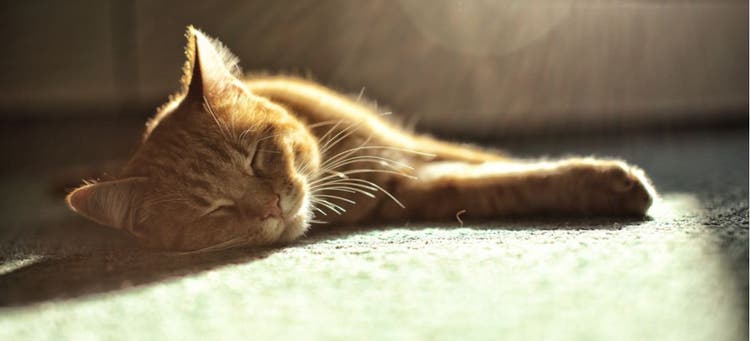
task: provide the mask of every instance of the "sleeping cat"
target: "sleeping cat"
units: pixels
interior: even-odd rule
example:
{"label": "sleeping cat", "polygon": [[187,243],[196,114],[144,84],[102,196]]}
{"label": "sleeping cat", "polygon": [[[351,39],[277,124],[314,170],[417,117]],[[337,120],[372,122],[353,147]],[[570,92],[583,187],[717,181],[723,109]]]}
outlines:
{"label": "sleeping cat", "polygon": [[174,250],[212,250],[241,245],[261,245],[295,241],[315,223],[347,224],[456,219],[458,212],[469,218],[482,218],[552,214],[577,215],[645,215],[655,193],[643,171],[622,161],[579,158],[550,161],[523,161],[471,146],[448,143],[409,132],[385,120],[374,108],[307,80],[280,76],[242,77],[235,58],[222,44],[189,26],[182,90],[159,109],[155,118],[148,123],[143,142],[116,180],[85,184],[68,195],[67,202],[74,211],[98,223],[127,231],[149,247]]}

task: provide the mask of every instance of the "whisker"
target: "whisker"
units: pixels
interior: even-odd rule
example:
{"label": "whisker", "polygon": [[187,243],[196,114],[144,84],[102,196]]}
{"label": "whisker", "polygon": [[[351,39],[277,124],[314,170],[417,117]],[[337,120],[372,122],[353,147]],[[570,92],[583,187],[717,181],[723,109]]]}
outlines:
{"label": "whisker", "polygon": [[341,160],[336,163],[332,165],[329,165],[330,169],[335,169],[345,165],[361,162],[372,162],[378,164],[384,165],[397,170],[396,166],[413,170],[414,168],[405,163],[401,162],[391,159],[383,157],[371,155],[362,155]]}
{"label": "whisker", "polygon": [[246,135],[252,132],[252,128],[249,128],[240,133],[238,139],[240,144],[244,144],[244,139],[248,136]]}
{"label": "whisker", "polygon": [[343,123],[343,120],[339,120],[339,121],[335,123],[335,125],[328,130],[323,136],[319,138],[319,142],[323,143],[321,147],[320,145],[321,150],[326,147],[330,140],[326,140],[327,137],[342,123]]}
{"label": "whisker", "polygon": [[349,179],[353,181],[363,182],[377,188],[378,190],[386,195],[402,208],[405,208],[405,206],[389,192],[380,186],[370,181],[362,179],[354,178]]}
{"label": "whisker", "polygon": [[310,187],[312,190],[316,190],[331,185],[341,185],[354,186],[360,188],[376,191],[377,189],[373,187],[358,183],[352,182],[351,183],[352,178],[346,178],[344,179],[339,179],[330,181],[325,183]]}
{"label": "whisker", "polygon": [[342,179],[336,179],[320,184],[315,185],[310,187],[311,190],[315,190],[326,187],[326,186],[337,185],[346,185],[353,184],[360,188],[371,190],[375,190],[375,188],[373,187],[357,183],[356,183],[349,181],[353,178],[344,178]]}
{"label": "whisker", "polygon": [[334,186],[330,187],[325,187],[316,189],[309,191],[312,193],[320,192],[330,190],[335,190],[343,192],[352,193],[357,193],[357,191],[351,189],[344,186]]}
{"label": "whisker", "polygon": [[315,210],[319,212],[325,216],[327,216],[327,213],[321,209],[313,205],[311,206],[313,210]]}
{"label": "whisker", "polygon": [[[248,128],[239,134],[236,138],[236,142],[241,145],[245,145],[245,137],[246,137],[248,133],[252,132],[253,128]],[[248,111],[250,112],[254,112],[257,107],[258,107],[259,103],[258,101],[255,101],[252,108]],[[232,123],[234,127],[234,120],[236,116],[234,114],[232,117],[233,120]]]}
{"label": "whisker", "polygon": [[346,212],[346,209],[341,206],[340,205],[330,201],[330,200],[318,198],[316,197],[311,199],[314,202],[319,203],[327,207],[331,208],[335,211],[341,211],[341,213]]}
{"label": "whisker", "polygon": [[228,127],[223,125],[219,120],[217,116],[212,109],[208,101],[204,95],[203,100],[203,106],[206,111],[209,112],[221,134],[228,143],[230,139],[229,136],[229,131]]}
{"label": "whisker", "polygon": [[312,129],[317,128],[319,127],[343,122],[343,120],[339,119],[335,120],[329,120],[318,122],[313,124],[309,124],[307,125],[308,129]]}
{"label": "whisker", "polygon": [[359,127],[364,121],[359,122],[355,123],[344,129],[343,129],[331,138],[321,150],[321,154],[325,155],[324,154],[334,146],[338,144],[355,132],[356,132]]}
{"label": "whisker", "polygon": [[[386,190],[380,186],[371,181],[363,179],[355,178],[346,178],[348,179],[335,180],[330,183],[322,184],[321,186],[333,184],[344,184],[348,186],[355,187],[363,187],[374,191],[376,190],[381,192],[387,196],[392,200],[398,205],[403,208],[405,207],[396,197]],[[359,192],[372,198],[376,197],[368,192],[363,193]],[[321,190],[323,189],[317,188],[314,190]]]}
{"label": "whisker", "polygon": [[315,180],[309,183],[312,185],[331,178],[342,177],[339,175],[348,175],[364,173],[377,173],[390,174],[402,176],[411,179],[415,180],[418,178],[415,176],[396,171],[383,169],[353,169],[355,170],[350,170],[342,172],[338,172],[338,174],[331,175],[321,178]]}
{"label": "whisker", "polygon": [[380,146],[377,145],[373,146],[364,146],[351,148],[354,150],[367,150],[374,149],[389,150],[400,151],[412,154],[425,156],[430,157],[435,157],[436,154],[418,151],[412,149],[400,147],[390,146]]}
{"label": "whisker", "polygon": [[355,100],[355,102],[359,102],[362,98],[364,94],[365,90],[365,87],[363,86]]}
{"label": "whisker", "polygon": [[[313,196],[314,196],[318,195],[314,193],[317,193],[327,191],[337,191],[349,193],[360,193],[367,196],[371,198],[375,198],[375,196],[371,193],[361,189],[355,188],[356,189],[352,189],[345,187],[341,187],[337,186],[335,187],[328,187],[317,190],[311,192]],[[372,188],[374,189],[372,190],[378,190],[376,189]]]}
{"label": "whisker", "polygon": [[257,139],[256,142],[260,142],[265,140],[271,138],[277,137],[282,135],[282,133],[278,133],[276,134],[270,134],[261,138]]}
{"label": "whisker", "polygon": [[[374,187],[355,182],[349,181],[345,182],[341,182],[335,181],[337,182],[327,183],[323,184],[318,187],[314,188],[313,191],[321,191],[327,188],[334,188],[339,187],[348,188],[352,190],[356,190],[371,191],[376,192],[378,189]],[[347,180],[353,180],[351,179],[344,179]],[[329,186],[334,185],[336,186]]]}
{"label": "whisker", "polygon": [[302,174],[306,176],[308,175],[307,172],[307,171],[309,167],[309,162],[305,161],[305,162],[301,164],[297,164],[297,162],[295,162],[295,169],[296,173]]}
{"label": "whisker", "polygon": [[[338,205],[327,200],[323,199],[312,198],[310,202],[319,203],[324,206],[325,206],[334,212],[340,215],[346,211],[344,208]],[[338,211],[340,210],[341,212]]]}
{"label": "whisker", "polygon": [[359,146],[345,150],[325,160],[321,166],[321,168],[327,168],[332,169],[336,167],[330,167],[330,164],[336,162],[342,158],[345,158],[352,154],[356,152],[358,147],[364,146],[373,138],[371,134],[366,140],[362,142]]}
{"label": "whisker", "polygon": [[356,204],[356,202],[352,200],[338,196],[327,194],[318,194],[314,196],[319,198],[322,197],[336,199],[352,204]]}

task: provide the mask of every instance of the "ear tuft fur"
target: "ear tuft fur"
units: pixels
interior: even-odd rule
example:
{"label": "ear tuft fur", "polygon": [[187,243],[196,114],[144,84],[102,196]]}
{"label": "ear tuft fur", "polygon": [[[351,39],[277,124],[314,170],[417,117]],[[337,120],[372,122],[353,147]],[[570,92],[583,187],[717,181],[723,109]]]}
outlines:
{"label": "ear tuft fur", "polygon": [[182,89],[182,93],[187,93],[196,67],[200,67],[195,61],[199,59],[198,54],[202,52],[204,56],[208,54],[217,56],[221,63],[229,74],[237,78],[241,78],[242,72],[239,66],[239,59],[225,46],[218,40],[208,36],[190,24],[187,29],[186,33],[187,43],[185,51],[186,61],[183,67],[183,74],[181,79]]}
{"label": "ear tuft fur", "polygon": [[89,183],[76,189],[67,196],[66,201],[69,207],[77,213],[100,224],[120,229],[124,228],[131,229],[136,218],[138,202],[143,198],[145,187],[146,178],[140,177],[133,177],[120,180]]}

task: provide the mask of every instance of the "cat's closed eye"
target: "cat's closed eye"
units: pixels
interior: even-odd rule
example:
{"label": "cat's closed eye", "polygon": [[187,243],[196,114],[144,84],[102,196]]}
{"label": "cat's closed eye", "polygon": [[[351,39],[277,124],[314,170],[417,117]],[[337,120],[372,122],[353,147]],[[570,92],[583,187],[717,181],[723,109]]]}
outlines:
{"label": "cat's closed eye", "polygon": [[253,175],[256,173],[256,169],[255,165],[256,163],[256,159],[258,156],[258,144],[257,142],[253,144],[251,152],[249,154],[248,163],[247,165],[250,171]]}
{"label": "cat's closed eye", "polygon": [[226,199],[222,199],[215,201],[212,205],[207,208],[201,216],[210,216],[208,215],[214,216],[231,214],[235,207],[235,203],[233,201]]}
{"label": "cat's closed eye", "polygon": [[256,174],[260,174],[262,176],[267,176],[274,172],[284,168],[280,165],[285,162],[283,154],[279,147],[275,142],[269,141],[263,141],[257,147],[253,156],[251,167]]}

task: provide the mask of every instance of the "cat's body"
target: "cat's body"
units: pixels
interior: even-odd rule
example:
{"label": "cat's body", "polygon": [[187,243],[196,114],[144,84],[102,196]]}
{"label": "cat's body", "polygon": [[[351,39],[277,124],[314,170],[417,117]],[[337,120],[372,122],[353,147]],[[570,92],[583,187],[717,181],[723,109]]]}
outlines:
{"label": "cat's body", "polygon": [[163,107],[148,127],[144,143],[125,168],[119,180],[83,186],[69,195],[68,203],[76,211],[100,223],[129,231],[148,245],[160,248],[184,250],[211,249],[242,244],[266,244],[293,240],[303,234],[312,223],[344,224],[454,219],[460,211],[467,219],[546,214],[645,215],[655,193],[642,171],[623,162],[585,158],[550,161],[522,161],[474,147],[448,143],[411,133],[386,120],[377,110],[360,99],[345,96],[307,80],[280,76],[243,77],[232,71],[237,61],[222,47],[193,28],[189,30],[188,58],[182,92]]}
{"label": "cat's body", "polygon": [[513,159],[499,153],[467,145],[452,144],[408,132],[389,122],[374,108],[348,96],[339,94],[312,82],[292,77],[262,77],[249,79],[244,82],[254,94],[261,95],[285,106],[289,112],[308,124],[341,123],[336,127],[327,124],[311,130],[319,142],[326,134],[334,136],[351,132],[348,137],[332,147],[322,158],[326,159],[361,146],[368,147],[353,153],[349,157],[375,156],[396,161],[414,169],[374,162],[365,164],[350,164],[334,169],[340,172],[362,169],[395,170],[415,177],[386,173],[362,173],[356,177],[381,185],[405,205],[404,209],[386,195],[379,193],[374,200],[365,200],[360,196],[340,192],[336,194],[359,202],[352,207],[347,206],[347,214],[328,218],[329,221],[346,223],[368,221],[438,219],[455,218],[457,212],[465,210],[466,216],[480,218],[537,214],[643,214],[650,204],[650,195],[646,189],[635,185],[644,180],[642,172],[624,162],[579,158],[556,161],[523,160]]}

